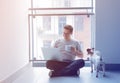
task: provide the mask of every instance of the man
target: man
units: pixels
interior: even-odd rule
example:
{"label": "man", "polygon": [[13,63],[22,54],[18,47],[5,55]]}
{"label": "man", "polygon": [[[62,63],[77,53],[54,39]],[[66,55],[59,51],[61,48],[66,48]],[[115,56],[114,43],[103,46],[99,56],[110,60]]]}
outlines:
{"label": "man", "polygon": [[[60,39],[55,42],[53,46],[55,48],[59,48],[62,55],[61,54],[63,61],[52,60],[48,60],[46,64],[46,67],[51,70],[53,70],[49,73],[50,77],[61,76],[79,76],[78,72],[80,68],[82,68],[84,65],[84,60],[82,58],[83,58],[83,54],[81,50],[81,46],[80,46],[79,42],[71,38],[73,37],[71,37],[73,32],[73,27],[70,25],[66,25],[64,26],[63,35],[63,39]],[[82,59],[74,60],[77,55],[79,57]]]}

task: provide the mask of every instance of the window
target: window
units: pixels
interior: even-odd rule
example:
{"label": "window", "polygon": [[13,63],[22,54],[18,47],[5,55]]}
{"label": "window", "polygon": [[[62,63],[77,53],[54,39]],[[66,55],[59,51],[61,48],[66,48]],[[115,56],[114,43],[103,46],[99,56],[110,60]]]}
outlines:
{"label": "window", "polygon": [[43,19],[43,28],[46,30],[50,30],[51,28],[51,17],[49,16],[44,16]]}
{"label": "window", "polygon": [[74,16],[74,26],[75,30],[82,31],[83,31],[83,30],[84,26],[83,28],[84,17],[82,16]]}
{"label": "window", "polygon": [[95,18],[94,13],[94,0],[33,0],[31,3],[32,5],[30,9],[28,10],[30,11],[29,16],[29,24],[31,36],[30,34],[31,39],[30,42],[31,47],[30,51],[32,51],[31,54],[30,59],[33,60],[33,59],[38,60],[45,60],[42,54],[41,47],[50,47],[52,42],[53,41],[62,37],[62,33],[64,25],[69,24],[73,26],[74,30],[73,34],[73,38],[77,39],[81,44],[82,45],[82,49],[84,53],[84,57],[85,59],[87,58],[86,49],[90,47],[94,47],[94,26],[93,26],[95,22],[94,23]]}
{"label": "window", "polygon": [[63,28],[66,24],[66,17],[65,16],[62,16],[58,17],[58,31],[59,35],[61,35],[63,30]]}

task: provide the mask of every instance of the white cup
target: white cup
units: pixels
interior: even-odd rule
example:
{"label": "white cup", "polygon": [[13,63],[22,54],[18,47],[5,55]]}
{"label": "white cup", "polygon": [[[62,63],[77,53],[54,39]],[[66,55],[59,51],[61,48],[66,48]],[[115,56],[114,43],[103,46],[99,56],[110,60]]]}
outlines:
{"label": "white cup", "polygon": [[71,50],[72,45],[65,45],[65,50],[70,52]]}

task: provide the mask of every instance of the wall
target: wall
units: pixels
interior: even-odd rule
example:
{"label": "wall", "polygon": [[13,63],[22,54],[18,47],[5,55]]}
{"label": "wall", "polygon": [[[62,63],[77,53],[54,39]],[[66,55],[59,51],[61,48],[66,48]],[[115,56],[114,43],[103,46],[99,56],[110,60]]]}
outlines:
{"label": "wall", "polygon": [[27,21],[28,5],[28,0],[0,0],[0,81],[5,79],[21,68],[27,64],[29,60],[28,59],[28,32]]}
{"label": "wall", "polygon": [[96,49],[100,50],[102,53],[104,60],[107,64],[120,64],[120,37],[119,39],[120,33],[120,3],[119,5],[120,1],[120,0],[96,0]]}

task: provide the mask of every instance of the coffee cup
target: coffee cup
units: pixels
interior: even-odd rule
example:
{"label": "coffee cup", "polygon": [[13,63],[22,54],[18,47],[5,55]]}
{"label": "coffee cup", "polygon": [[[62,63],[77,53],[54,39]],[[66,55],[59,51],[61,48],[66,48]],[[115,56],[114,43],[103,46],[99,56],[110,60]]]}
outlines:
{"label": "coffee cup", "polygon": [[65,45],[65,50],[70,52],[71,50],[72,45]]}

